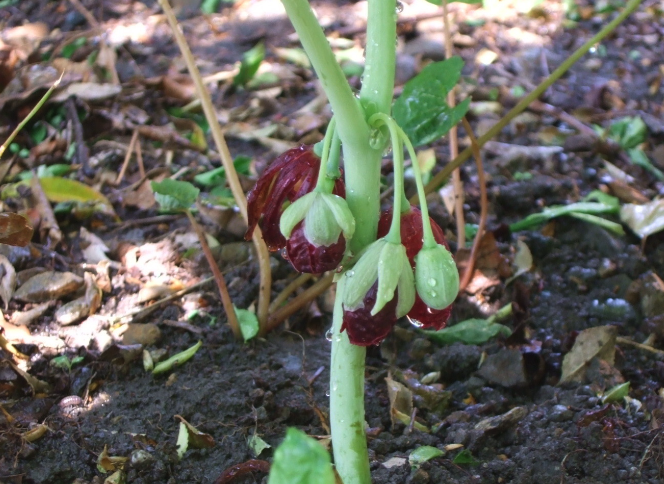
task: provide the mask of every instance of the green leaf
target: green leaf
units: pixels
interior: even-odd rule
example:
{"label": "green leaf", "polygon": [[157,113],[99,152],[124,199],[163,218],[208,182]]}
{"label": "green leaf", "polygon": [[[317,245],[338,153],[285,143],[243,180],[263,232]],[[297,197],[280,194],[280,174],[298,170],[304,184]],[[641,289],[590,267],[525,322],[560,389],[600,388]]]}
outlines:
{"label": "green leaf", "polygon": [[652,174],[660,181],[664,181],[664,173],[653,165],[643,150],[636,148],[632,149],[628,149],[627,152],[631,162],[636,165],[641,167]]}
{"label": "green leaf", "polygon": [[474,458],[469,450],[464,449],[453,459],[453,463],[459,465],[476,465],[480,463]]}
{"label": "green leaf", "polygon": [[172,211],[180,211],[189,209],[196,200],[200,191],[198,188],[194,187],[191,183],[169,179],[165,179],[160,182],[151,181],[151,186],[157,201],[163,210]]}
{"label": "green leaf", "polygon": [[329,454],[320,444],[300,430],[293,428],[288,428],[284,441],[275,451],[273,460],[267,484],[335,484],[335,479]]}
{"label": "green leaf", "polygon": [[414,78],[407,82],[400,97],[393,103],[393,117],[415,146],[432,142],[444,135],[462,119],[469,107],[470,99],[466,99],[454,108],[450,108],[447,103],[447,94],[458,82],[463,66],[463,62],[460,57],[456,56],[445,61],[429,64]]}
{"label": "green leaf", "polygon": [[255,456],[258,457],[266,448],[270,448],[272,447],[259,436],[254,434],[248,439],[248,444],[251,450],[253,451]]}
{"label": "green leaf", "polygon": [[[514,232],[525,230],[561,216],[570,215],[590,221],[598,222],[596,219],[580,216],[577,214],[610,214],[618,212],[620,206],[617,198],[597,191],[592,191],[583,201],[563,206],[553,206],[545,208],[542,212],[533,214],[520,221],[510,225],[510,230]],[[597,200],[597,202],[592,202],[588,200]]]}
{"label": "green leaf", "polygon": [[630,386],[630,382],[625,382],[625,383],[617,385],[612,388],[603,396],[602,401],[604,403],[613,403],[622,401],[628,394]]}
{"label": "green leaf", "polygon": [[615,121],[611,124],[608,130],[608,136],[619,143],[624,149],[628,149],[635,148],[646,140],[647,134],[647,127],[643,120],[638,116],[632,117],[625,117]]}
{"label": "green leaf", "polygon": [[235,312],[238,320],[243,337],[245,342],[251,339],[257,335],[259,330],[259,323],[257,318],[255,314],[248,310],[235,308]]}
{"label": "green leaf", "polygon": [[438,331],[421,331],[431,340],[439,344],[452,344],[458,342],[473,345],[479,345],[498,335],[509,336],[511,333],[510,329],[506,326],[481,319],[470,319]]}
{"label": "green leaf", "polygon": [[62,355],[52,359],[50,362],[50,365],[56,368],[71,370],[72,364],[72,363],[66,355]]}
{"label": "green leaf", "polygon": [[[225,168],[222,166],[197,175],[193,178],[196,183],[205,187],[212,187],[226,184],[226,177]],[[233,163],[236,171],[238,174],[249,175],[252,158],[246,156],[239,156],[234,159]]]}
{"label": "green leaf", "polygon": [[153,375],[155,375],[166,372],[184,363],[193,357],[198,350],[202,345],[202,341],[200,341],[193,346],[179,353],[160,363],[156,365],[152,371]]}
{"label": "green leaf", "polygon": [[79,37],[71,43],[64,46],[61,51],[61,56],[65,58],[71,58],[74,53],[81,47],[85,45],[87,41],[86,37]]}
{"label": "green leaf", "polygon": [[[37,175],[39,178],[50,177],[61,177],[68,174],[72,171],[72,166],[67,164],[55,164],[50,166],[43,165],[37,166]],[[31,179],[33,175],[33,171],[24,171],[19,174],[18,177],[21,180],[27,180]]]}
{"label": "green leaf", "polygon": [[221,3],[221,0],[203,0],[202,4],[201,5],[201,12],[205,14],[212,14],[218,12],[220,3]]}
{"label": "green leaf", "polygon": [[265,55],[265,47],[263,42],[259,42],[256,46],[243,54],[243,59],[242,59],[239,73],[234,77],[233,84],[236,86],[244,86],[253,78],[258,70],[260,65],[264,59]]}
{"label": "green leaf", "polygon": [[432,446],[422,446],[412,451],[409,457],[409,462],[411,466],[417,466],[434,458],[439,457],[444,455],[446,453],[444,451]]}
{"label": "green leaf", "polygon": [[58,203],[62,202],[99,203],[105,206],[110,213],[114,213],[111,204],[107,198],[96,190],[78,181],[59,177],[43,177],[39,180],[43,190],[49,201]]}
{"label": "green leaf", "polygon": [[47,134],[47,128],[43,123],[39,122],[32,127],[32,129],[28,132],[32,142],[36,145],[40,143],[46,138]]}

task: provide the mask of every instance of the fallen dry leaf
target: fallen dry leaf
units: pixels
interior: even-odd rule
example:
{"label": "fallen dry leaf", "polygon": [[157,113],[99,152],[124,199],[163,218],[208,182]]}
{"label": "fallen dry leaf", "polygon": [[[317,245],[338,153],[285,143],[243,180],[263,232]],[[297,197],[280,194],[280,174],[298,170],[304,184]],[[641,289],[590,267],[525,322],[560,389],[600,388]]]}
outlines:
{"label": "fallen dry leaf", "polygon": [[84,284],[84,279],[70,272],[64,272],[48,271],[35,275],[18,288],[14,294],[14,299],[25,302],[33,302],[38,303],[60,298],[81,288]]}
{"label": "fallen dry leaf", "polygon": [[0,213],[0,243],[15,246],[25,247],[29,243],[33,235],[33,229],[29,224],[28,220],[24,216],[14,213]]}
{"label": "fallen dry leaf", "polygon": [[593,359],[597,358],[604,361],[612,366],[614,363],[616,338],[618,329],[614,326],[602,326],[587,329],[579,333],[571,350],[564,358],[562,367],[561,384],[576,381],[582,381],[585,377],[586,369]]}
{"label": "fallen dry leaf", "polygon": [[664,200],[656,200],[642,205],[632,204],[626,204],[621,207],[620,212],[621,221],[627,225],[631,230],[641,238],[643,238],[660,231],[664,228]]}
{"label": "fallen dry leaf", "polygon": [[0,297],[4,303],[5,307],[5,310],[7,310],[9,302],[13,296],[16,285],[17,279],[15,270],[13,266],[5,256],[0,255]]}

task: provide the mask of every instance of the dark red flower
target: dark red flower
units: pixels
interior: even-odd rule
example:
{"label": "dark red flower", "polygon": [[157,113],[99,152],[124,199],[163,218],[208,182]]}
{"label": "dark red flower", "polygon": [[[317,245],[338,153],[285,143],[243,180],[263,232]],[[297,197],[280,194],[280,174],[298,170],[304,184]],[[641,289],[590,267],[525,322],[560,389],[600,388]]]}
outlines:
{"label": "dark red flower", "polygon": [[[270,251],[276,251],[286,246],[287,241],[280,231],[279,222],[285,206],[313,190],[316,185],[321,160],[313,151],[312,146],[304,145],[287,151],[281,155],[266,168],[259,178],[255,186],[249,193],[247,197],[248,213],[248,229],[245,235],[245,240],[250,240],[256,225],[260,226],[264,239]],[[342,179],[337,179],[333,193],[345,198],[345,189]]]}
{"label": "dark red flower", "polygon": [[[401,242],[405,246],[407,255],[412,267],[415,268],[415,257],[423,245],[423,231],[421,211],[412,205],[409,210],[401,214]],[[413,323],[424,329],[433,329],[438,330],[444,328],[450,316],[452,305],[442,309],[436,310],[428,307],[417,294],[414,305],[407,315]],[[383,212],[379,220],[377,237],[384,237],[389,231],[392,219],[392,208]],[[449,249],[442,229],[430,218],[433,235],[435,240]]]}
{"label": "dark red flower", "polygon": [[395,291],[395,297],[382,308],[379,312],[372,316],[371,311],[375,304],[377,295],[377,282],[369,290],[362,301],[362,305],[354,310],[343,309],[343,323],[341,328],[341,332],[346,331],[352,344],[360,346],[368,346],[380,343],[389,333],[396,323],[397,295]]}
{"label": "dark red flower", "polygon": [[286,253],[285,258],[289,260],[295,269],[299,272],[304,273],[317,274],[336,269],[341,262],[346,248],[346,242],[342,233],[337,242],[329,246],[317,246],[309,242],[304,234],[303,221],[296,226],[286,244]]}

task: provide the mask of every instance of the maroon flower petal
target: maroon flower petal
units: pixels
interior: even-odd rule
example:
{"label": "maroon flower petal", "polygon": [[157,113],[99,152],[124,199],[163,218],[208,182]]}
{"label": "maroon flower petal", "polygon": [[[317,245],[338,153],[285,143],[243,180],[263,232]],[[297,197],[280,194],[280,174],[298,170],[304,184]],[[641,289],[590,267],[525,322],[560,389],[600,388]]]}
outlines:
{"label": "maroon flower petal", "polygon": [[341,328],[341,332],[346,331],[351,343],[360,346],[368,346],[380,343],[389,333],[397,322],[396,311],[398,297],[396,291],[394,298],[383,307],[376,315],[372,316],[370,313],[376,301],[377,293],[377,282],[368,291],[363,300],[362,306],[354,310],[343,309],[343,323]]}
{"label": "maroon flower petal", "polygon": [[303,222],[300,222],[294,229],[286,245],[286,257],[297,271],[303,273],[319,274],[328,271],[336,269],[341,262],[345,251],[346,245],[345,239],[343,235],[340,236],[337,242],[329,246],[316,246],[307,240],[304,233]]}
{"label": "maroon flower petal", "polygon": [[451,314],[452,305],[440,310],[433,309],[427,306],[417,294],[415,303],[407,315],[413,324],[422,329],[432,329],[439,330],[444,328]]}

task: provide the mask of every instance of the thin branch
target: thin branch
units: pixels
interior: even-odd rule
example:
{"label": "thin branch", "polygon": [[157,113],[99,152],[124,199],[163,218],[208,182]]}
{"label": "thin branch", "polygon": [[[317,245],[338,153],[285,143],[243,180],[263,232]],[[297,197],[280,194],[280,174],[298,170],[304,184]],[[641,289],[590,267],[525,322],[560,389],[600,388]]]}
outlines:
{"label": "thin branch", "polygon": [[219,290],[223,306],[226,313],[228,322],[234,334],[237,339],[242,339],[242,334],[232,301],[229,294],[224,278],[212,253],[206,239],[205,233],[195,219],[188,209],[186,213],[196,233],[209,266],[212,271],[214,278]]}
{"label": "thin branch", "polygon": [[292,293],[312,278],[314,276],[311,274],[301,274],[288,284],[277,296],[271,303],[269,309],[270,313],[272,313],[278,309],[288,298]]}
{"label": "thin branch", "polygon": [[[201,104],[226,173],[226,177],[233,196],[246,223],[247,219],[247,202],[229,150],[209,94],[202,79],[194,58],[171,7],[168,0],[158,0],[163,9],[196,88],[198,98],[201,100]],[[260,273],[260,282],[257,314],[261,328],[260,334],[265,333],[269,309],[269,303],[271,292],[271,272],[269,252],[263,240],[260,229],[256,228],[252,239],[257,251]]]}
{"label": "thin branch", "polygon": [[471,280],[473,272],[478,249],[485,229],[488,215],[488,200],[485,175],[482,160],[480,148],[477,140],[465,116],[462,121],[471,141],[471,147],[475,157],[478,174],[478,178],[480,189],[480,219],[478,229],[474,239],[469,258],[464,274],[460,281],[459,292],[463,292]]}
{"label": "thin branch", "polygon": [[[485,143],[493,138],[518,115],[526,109],[554,83],[564,75],[590,48],[599,43],[605,38],[641,4],[643,0],[630,0],[620,14],[603,28],[594,36],[580,47],[570,56],[548,77],[526,96],[482,136],[478,140],[478,144],[481,148]],[[458,167],[472,155],[472,147],[468,147],[431,179],[425,188],[427,193],[437,189],[450,175],[454,169]],[[416,194],[411,200],[412,205],[418,203],[418,198]]]}
{"label": "thin branch", "polygon": [[[459,247],[465,247],[465,231],[464,202],[464,192],[461,177],[460,169],[458,166],[453,172],[452,176],[453,182],[455,208],[454,213],[457,229],[457,238]],[[445,53],[446,59],[450,59],[453,55],[453,49],[448,11],[447,0],[442,0],[444,31]],[[456,125],[450,129],[449,136],[450,158],[455,159],[458,155],[458,129]],[[456,104],[455,93],[455,89],[453,88],[448,92],[447,101],[450,108],[454,108]]]}
{"label": "thin branch", "polygon": [[276,328],[280,323],[303,307],[313,299],[317,297],[330,287],[333,281],[334,273],[330,273],[319,280],[305,291],[300,294],[296,297],[287,305],[279,309],[272,314],[269,319],[268,322],[267,330],[270,331]]}
{"label": "thin branch", "polygon": [[[132,135],[121,169],[115,182],[115,186],[119,186],[122,181],[124,177],[137,141],[138,135],[138,131],[139,130],[135,129],[132,134]],[[141,178],[144,178],[144,173]]]}

